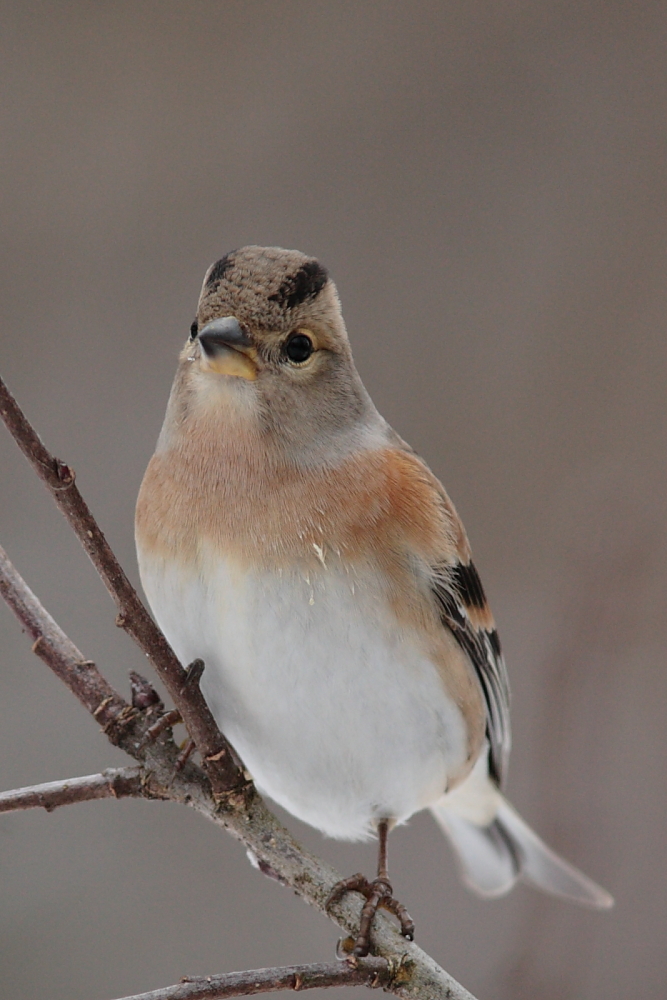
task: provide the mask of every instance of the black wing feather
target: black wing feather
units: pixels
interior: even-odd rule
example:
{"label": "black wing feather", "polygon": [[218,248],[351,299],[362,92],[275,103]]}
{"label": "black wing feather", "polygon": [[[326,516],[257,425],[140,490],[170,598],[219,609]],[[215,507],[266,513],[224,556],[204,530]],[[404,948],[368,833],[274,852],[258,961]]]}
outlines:
{"label": "black wing feather", "polygon": [[472,624],[466,608],[482,609],[486,607],[486,600],[481,582],[474,566],[471,562],[467,564],[458,563],[453,565],[442,564],[433,568],[432,590],[438,602],[441,620],[451,632],[472,663],[479,679],[487,706],[487,734],[490,746],[489,769],[491,777],[500,788],[506,774],[511,741],[509,714],[509,683],[496,629],[485,629]]}

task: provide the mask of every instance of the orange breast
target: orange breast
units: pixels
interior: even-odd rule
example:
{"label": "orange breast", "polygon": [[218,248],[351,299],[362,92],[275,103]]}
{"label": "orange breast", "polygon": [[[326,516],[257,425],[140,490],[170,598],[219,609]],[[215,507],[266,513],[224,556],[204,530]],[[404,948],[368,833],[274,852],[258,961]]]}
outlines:
{"label": "orange breast", "polygon": [[467,541],[458,518],[437,480],[415,455],[392,448],[363,452],[347,458],[337,466],[304,471],[291,466],[277,466],[257,447],[250,452],[217,442],[214,448],[175,448],[156,454],[150,462],[139,495],[136,520],[137,539],[144,555],[176,561],[203,572],[218,555],[244,565],[276,572],[299,565],[305,573],[326,573],[327,562],[334,560],[357,567],[365,563],[382,570],[381,578],[386,581],[385,597],[399,620],[417,637],[438,669],[449,695],[457,702],[468,724],[469,754],[465,774],[477,757],[485,731],[485,709],[475,672],[450,632],[442,626],[419,569],[467,552]]}

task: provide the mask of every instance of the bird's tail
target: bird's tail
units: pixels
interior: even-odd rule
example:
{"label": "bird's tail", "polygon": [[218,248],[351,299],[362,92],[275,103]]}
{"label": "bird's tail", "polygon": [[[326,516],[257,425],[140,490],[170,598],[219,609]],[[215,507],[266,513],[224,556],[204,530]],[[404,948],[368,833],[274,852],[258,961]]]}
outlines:
{"label": "bird's tail", "polygon": [[[604,909],[614,905],[610,894],[550,849],[530,828],[506,800],[494,789],[494,816],[484,826],[472,820],[469,809],[455,810],[455,793],[442,799],[432,809],[435,818],[452,843],[461,866],[463,878],[470,888],[484,896],[499,896],[510,890],[516,881],[520,879],[547,892],[592,908]],[[469,814],[465,817],[461,815],[461,810]]]}

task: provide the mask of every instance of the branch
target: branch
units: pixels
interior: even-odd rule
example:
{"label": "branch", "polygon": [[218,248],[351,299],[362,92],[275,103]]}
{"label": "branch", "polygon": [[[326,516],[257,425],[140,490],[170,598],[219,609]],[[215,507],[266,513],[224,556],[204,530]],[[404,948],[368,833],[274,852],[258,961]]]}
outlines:
{"label": "branch", "polygon": [[127,767],[110,769],[98,774],[45,783],[0,793],[0,813],[40,807],[50,812],[60,806],[86,801],[109,798],[136,797],[142,795],[142,767]]}
{"label": "branch", "polygon": [[[292,888],[299,896],[335,921],[350,936],[358,931],[362,903],[356,893],[349,893],[327,910],[325,901],[341,877],[332,867],[305,850],[275,818],[235,762],[230,747],[219,732],[197,684],[192,683],[134,592],[75,486],[71,470],[50,456],[0,380],[0,412],[28,458],[35,466],[85,546],[121,610],[123,626],[155,664],[202,755],[207,772],[189,761],[179,768],[179,754],[168,729],[152,740],[147,734],[160,710],[158,699],[141,678],[135,678],[137,697],[130,706],[115,692],[92,663],[85,658],[51,618],[3,553],[0,559],[0,591],[34,640],[33,650],[53,669],[100,722],[109,740],[142,763],[141,796],[153,799],[166,799],[188,805],[245,844],[252,861],[265,874]],[[407,1000],[475,1000],[471,995],[416,945],[403,939],[387,917],[378,914],[373,923],[372,943],[375,953],[393,963],[396,971],[385,989]],[[218,753],[205,753],[219,746]]]}
{"label": "branch", "polygon": [[76,485],[74,471],[48,451],[0,377],[0,415],[25,456],[43,481],[85,549],[115,602],[118,609],[117,624],[131,636],[146,655],[169,692],[202,758],[214,791],[219,796],[244,789],[248,781],[237,764],[231,747],[220,732],[197,684],[186,684],[187,675],[164,636],[154,623],[123,570]]}
{"label": "branch", "polygon": [[105,729],[129,711],[130,707],[98,671],[94,663],[85,657],[46,611],[12,564],[4,550],[0,546],[0,593],[15,614],[22,626],[33,639],[32,649],[72,691],[79,700]]}
{"label": "branch", "polygon": [[133,996],[121,1000],[219,1000],[230,997],[245,996],[288,989],[297,990],[359,985],[373,988],[382,987],[387,988],[396,972],[388,960],[380,958],[368,958],[327,964],[316,964],[235,972],[205,978],[185,979],[178,984]]}

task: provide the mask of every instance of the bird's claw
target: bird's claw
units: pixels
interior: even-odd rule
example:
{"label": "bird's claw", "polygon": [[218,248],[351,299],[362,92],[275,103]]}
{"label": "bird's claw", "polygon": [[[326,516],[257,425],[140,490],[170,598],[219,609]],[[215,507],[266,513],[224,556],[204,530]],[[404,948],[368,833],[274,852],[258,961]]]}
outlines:
{"label": "bird's claw", "polygon": [[393,898],[393,889],[388,880],[380,878],[370,881],[360,873],[336,883],[324,905],[327,910],[347,892],[354,891],[361,893],[366,900],[361,913],[359,931],[354,943],[352,954],[358,957],[365,957],[370,949],[370,933],[373,919],[379,907],[385,909],[397,917],[399,921],[401,933],[407,940],[414,940],[415,925],[405,906]]}

